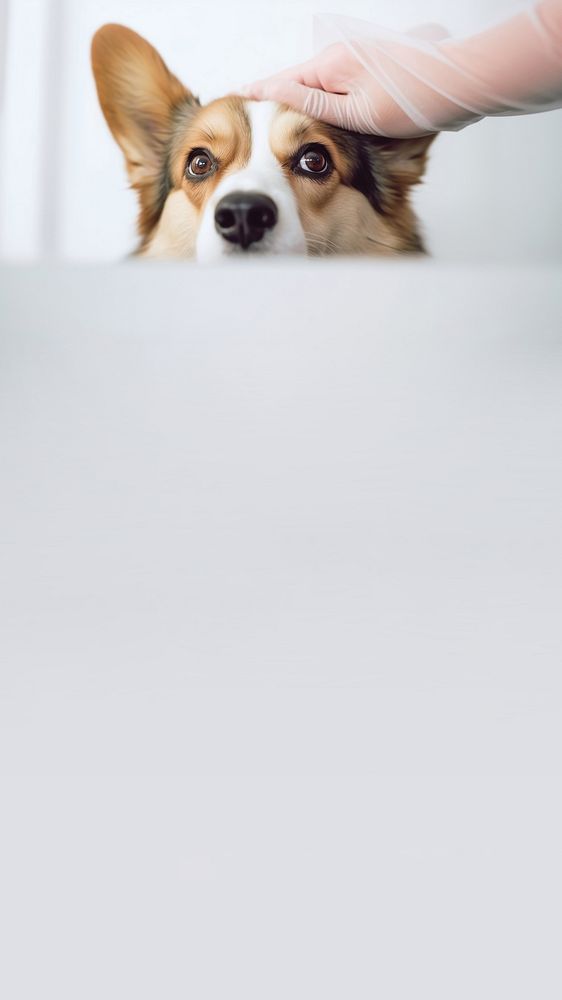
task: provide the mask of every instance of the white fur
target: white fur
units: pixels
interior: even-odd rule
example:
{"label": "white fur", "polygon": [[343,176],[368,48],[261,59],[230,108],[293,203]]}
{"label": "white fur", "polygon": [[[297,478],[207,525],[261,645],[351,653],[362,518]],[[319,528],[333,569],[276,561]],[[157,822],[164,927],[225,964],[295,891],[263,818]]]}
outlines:
{"label": "white fur", "polygon": [[197,230],[198,216],[183,191],[179,190],[171,193],[166,201],[161,218],[148,246],[141,256],[160,259],[189,257],[192,253]]}
{"label": "white fur", "polygon": [[[197,241],[196,255],[198,260],[205,263],[213,263],[227,256],[246,253],[261,254],[293,254],[306,252],[306,239],[299,217],[295,198],[290,185],[271,148],[270,137],[272,123],[279,107],[272,103],[247,102],[246,107],[252,130],[252,153],[250,161],[244,169],[228,176],[218,186],[206,206]],[[278,222],[275,228],[264,236],[263,240],[254,244],[246,251],[235,245],[229,243],[218,234],[215,227],[215,210],[221,198],[235,191],[255,191],[268,196],[275,202],[278,210]]]}

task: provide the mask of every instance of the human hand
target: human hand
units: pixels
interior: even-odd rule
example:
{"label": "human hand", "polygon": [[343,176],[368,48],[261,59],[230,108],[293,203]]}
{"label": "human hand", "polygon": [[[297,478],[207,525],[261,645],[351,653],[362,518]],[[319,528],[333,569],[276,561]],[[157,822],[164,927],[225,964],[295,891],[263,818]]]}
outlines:
{"label": "human hand", "polygon": [[[316,58],[266,79],[255,83],[243,91],[244,95],[257,100],[269,100],[288,105],[310,117],[350,131],[395,137],[407,137],[420,134],[419,128],[397,103],[388,91],[359,60],[352,49],[343,43],[336,43],[323,50]],[[422,128],[421,133],[433,130]]]}
{"label": "human hand", "polygon": [[245,97],[282,102],[310,116],[348,130],[397,138],[406,138],[446,130],[458,130],[488,115],[525,114],[562,107],[562,0],[543,0],[533,8],[485,32],[462,41],[449,40],[445,29],[430,25],[401,35],[361,21],[325,15],[319,19],[323,40],[344,39],[323,48],[315,59],[244,88]]}

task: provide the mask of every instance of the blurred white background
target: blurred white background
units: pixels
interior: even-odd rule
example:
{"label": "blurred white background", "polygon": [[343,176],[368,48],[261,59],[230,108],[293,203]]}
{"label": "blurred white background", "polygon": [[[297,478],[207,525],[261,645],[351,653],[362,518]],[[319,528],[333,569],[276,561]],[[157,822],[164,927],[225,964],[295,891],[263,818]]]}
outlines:
{"label": "blurred white background", "polygon": [[[128,190],[120,154],[108,132],[97,103],[89,62],[90,39],[97,27],[107,21],[120,21],[143,33],[156,45],[175,72],[205,100],[218,96],[244,82],[309,56],[312,50],[312,16],[323,8],[318,0],[238,0],[217,0],[213,3],[139,0],[1,0],[0,31],[7,56],[1,129],[0,210],[0,255],[13,260],[50,256],[87,260],[118,260],[135,246],[135,198]],[[425,187],[418,192],[417,201],[433,254],[444,260],[543,261],[562,258],[562,189],[559,181],[562,150],[562,113],[534,117],[488,121],[457,135],[443,135],[436,144]],[[469,33],[524,6],[517,0],[347,0],[338,10],[401,29],[426,21],[439,21],[454,34]],[[8,34],[2,29],[7,14]]]}
{"label": "blurred white background", "polygon": [[0,991],[1,1000],[327,1000],[561,1000],[562,807],[562,663],[561,286],[556,266],[514,268],[328,261],[281,263],[198,270],[178,265],[0,267],[0,438]]}

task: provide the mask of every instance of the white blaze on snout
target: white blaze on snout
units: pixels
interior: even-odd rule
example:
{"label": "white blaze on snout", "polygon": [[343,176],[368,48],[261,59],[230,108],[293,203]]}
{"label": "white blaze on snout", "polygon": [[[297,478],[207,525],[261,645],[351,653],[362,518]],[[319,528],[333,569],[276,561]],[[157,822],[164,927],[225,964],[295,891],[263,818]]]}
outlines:
{"label": "white blaze on snout", "polygon": [[[278,113],[278,105],[271,103],[246,102],[245,108],[251,125],[251,159],[244,169],[228,175],[218,186],[206,206],[197,241],[197,259],[203,262],[212,262],[233,254],[297,254],[306,252],[306,238],[299,218],[295,196],[281,166],[271,149],[270,138],[273,120]],[[227,195],[237,191],[251,191],[265,195],[275,202],[278,212],[278,222],[274,229],[266,233],[261,241],[252,245],[248,251],[229,243],[218,234],[215,225],[215,212],[220,201]]]}

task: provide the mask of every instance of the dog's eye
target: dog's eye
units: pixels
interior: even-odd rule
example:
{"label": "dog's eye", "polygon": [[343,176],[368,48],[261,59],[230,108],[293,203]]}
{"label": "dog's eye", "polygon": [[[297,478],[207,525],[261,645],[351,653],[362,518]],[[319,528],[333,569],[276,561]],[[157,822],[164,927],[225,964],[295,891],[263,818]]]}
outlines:
{"label": "dog's eye", "polygon": [[208,176],[215,170],[216,162],[211,155],[205,150],[197,150],[192,153],[188,162],[187,172],[190,177],[201,178]]}
{"label": "dog's eye", "polygon": [[299,154],[300,158],[298,163],[299,171],[306,174],[319,176],[327,174],[331,169],[332,164],[329,155],[326,150],[318,146],[314,146],[306,149]]}

